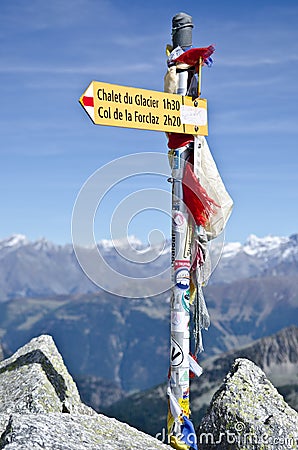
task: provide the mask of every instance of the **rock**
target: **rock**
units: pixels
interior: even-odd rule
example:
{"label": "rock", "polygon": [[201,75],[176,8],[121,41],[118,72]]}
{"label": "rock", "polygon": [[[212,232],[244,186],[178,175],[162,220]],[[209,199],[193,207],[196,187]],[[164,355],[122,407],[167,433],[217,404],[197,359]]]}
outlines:
{"label": "rock", "polygon": [[210,406],[200,425],[198,432],[198,441],[200,450],[210,450],[214,449],[223,450],[276,450],[297,449],[298,429],[298,415],[296,411],[290,408],[259,367],[249,360],[240,358],[235,360],[231,370],[225,379],[222,385],[214,395]]}
{"label": "rock", "polygon": [[68,372],[58,351],[51,337],[43,335],[34,339],[20,349],[10,358],[0,362],[0,449],[11,450],[108,450],[121,449],[156,450],[170,448],[155,439],[125,424],[99,414],[82,403],[76,385]]}
{"label": "rock", "polygon": [[6,417],[5,425],[1,417],[0,422],[1,430],[0,445],[0,449],[9,450],[33,450],[37,449],[54,450],[154,450],[170,449],[170,447],[159,442],[158,440],[114,419],[108,418],[101,415],[90,416],[75,414],[44,413],[40,414],[15,414]]}
{"label": "rock", "polygon": [[17,351],[12,357],[0,362],[0,413],[25,412],[31,412],[36,413],[43,412],[47,413],[52,412],[75,412],[89,414],[93,414],[93,410],[85,406],[81,401],[76,385],[68,372],[51,336],[44,335],[33,339],[26,345]]}

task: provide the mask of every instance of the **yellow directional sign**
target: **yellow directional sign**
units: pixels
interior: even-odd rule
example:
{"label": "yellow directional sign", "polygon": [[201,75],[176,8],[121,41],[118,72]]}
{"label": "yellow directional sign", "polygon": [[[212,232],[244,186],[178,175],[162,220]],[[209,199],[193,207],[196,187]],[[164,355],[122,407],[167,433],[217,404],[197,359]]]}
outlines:
{"label": "yellow directional sign", "polygon": [[208,135],[207,116],[207,99],[201,99],[192,100],[191,97],[123,86],[100,82],[92,81],[89,86],[81,97],[79,101],[95,124],[169,132],[204,135]]}

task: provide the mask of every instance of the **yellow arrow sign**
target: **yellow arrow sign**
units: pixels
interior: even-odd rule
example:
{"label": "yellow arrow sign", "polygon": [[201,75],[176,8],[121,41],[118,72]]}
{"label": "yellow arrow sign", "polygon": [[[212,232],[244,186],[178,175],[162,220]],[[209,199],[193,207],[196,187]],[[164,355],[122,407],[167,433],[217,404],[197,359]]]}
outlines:
{"label": "yellow arrow sign", "polygon": [[191,97],[165,93],[156,91],[135,88],[94,81],[92,81],[82,96],[79,101],[95,124],[131,128],[180,133],[206,135],[208,134],[207,115],[207,99],[201,99],[192,100]]}

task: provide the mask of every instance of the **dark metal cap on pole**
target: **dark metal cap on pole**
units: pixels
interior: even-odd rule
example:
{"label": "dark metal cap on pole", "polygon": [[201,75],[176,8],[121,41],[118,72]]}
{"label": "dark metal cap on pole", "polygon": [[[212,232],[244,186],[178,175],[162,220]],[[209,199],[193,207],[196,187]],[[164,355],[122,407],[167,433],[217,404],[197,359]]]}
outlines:
{"label": "dark metal cap on pole", "polygon": [[172,38],[173,48],[179,46],[183,49],[187,48],[192,46],[192,29],[194,26],[191,16],[182,12],[175,15],[172,20]]}

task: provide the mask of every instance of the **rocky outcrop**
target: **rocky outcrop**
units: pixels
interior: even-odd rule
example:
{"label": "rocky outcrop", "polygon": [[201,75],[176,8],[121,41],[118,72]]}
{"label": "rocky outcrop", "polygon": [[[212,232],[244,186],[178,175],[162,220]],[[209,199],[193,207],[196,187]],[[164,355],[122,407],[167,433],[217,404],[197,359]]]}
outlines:
{"label": "rocky outcrop", "polygon": [[76,385],[68,372],[58,351],[51,337],[44,335],[34,339],[20,349],[10,358],[0,362],[0,449],[11,450],[33,450],[37,449],[54,450],[79,450],[150,449],[154,450],[169,448],[157,440],[125,424],[99,414],[82,403]]}
{"label": "rocky outcrop", "polygon": [[297,449],[298,429],[298,415],[296,411],[290,408],[265,375],[263,371],[251,361],[246,359],[236,359],[231,369],[219,390],[215,393],[210,406],[200,425],[198,433],[199,450],[210,450],[214,449],[221,450],[274,450]]}
{"label": "rocky outcrop", "polygon": [[58,413],[62,412],[86,414],[93,414],[92,409],[87,407],[82,403],[76,386],[65,366],[63,360],[50,336],[40,336],[42,337],[32,339],[30,343],[21,348],[11,357],[5,360],[0,363],[0,414],[10,413],[15,412],[20,413],[24,412],[41,413]]}
{"label": "rocky outcrop", "polygon": [[249,345],[236,350],[225,353],[202,362],[204,371],[202,375],[199,379],[194,379],[191,389],[192,395],[192,410],[195,423],[199,423],[202,417],[211,401],[213,395],[219,388],[224,378],[229,371],[234,361],[240,358],[244,358],[254,362],[257,366],[261,368],[272,383],[283,396],[288,404],[296,410],[298,399],[298,326],[290,326],[273,335],[258,340]]}

